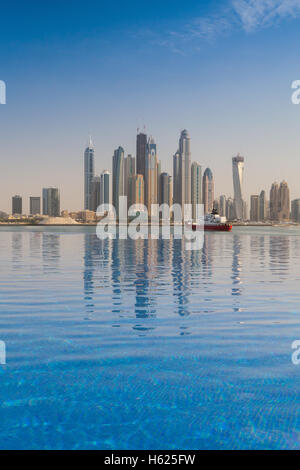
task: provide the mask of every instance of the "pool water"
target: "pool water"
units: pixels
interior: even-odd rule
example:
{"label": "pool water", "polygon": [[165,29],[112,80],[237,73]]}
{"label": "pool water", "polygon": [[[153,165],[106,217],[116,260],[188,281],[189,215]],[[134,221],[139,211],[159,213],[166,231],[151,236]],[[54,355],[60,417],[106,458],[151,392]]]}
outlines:
{"label": "pool water", "polygon": [[6,365],[0,365],[0,449],[300,449],[300,367],[292,363],[292,342],[300,339],[300,228],[250,227],[235,227],[232,233],[206,233],[202,251],[186,251],[183,240],[119,240],[98,240],[93,227],[0,227],[0,340],[6,344]]}

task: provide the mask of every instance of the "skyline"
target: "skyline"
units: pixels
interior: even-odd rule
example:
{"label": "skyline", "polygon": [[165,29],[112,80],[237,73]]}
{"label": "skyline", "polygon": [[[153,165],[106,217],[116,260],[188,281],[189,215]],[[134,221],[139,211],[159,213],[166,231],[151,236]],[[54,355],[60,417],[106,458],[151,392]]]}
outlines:
{"label": "skyline", "polygon": [[[94,146],[90,135],[83,155],[83,177],[84,181],[83,208],[79,212],[97,212],[102,204],[112,204],[118,217],[120,196],[127,196],[127,209],[134,204],[142,204],[150,215],[152,205],[158,204],[179,205],[183,214],[185,214],[185,207],[191,203],[191,214],[195,218],[197,204],[203,204],[204,214],[210,214],[214,209],[229,220],[246,221],[286,221],[290,219],[299,222],[300,214],[298,207],[299,198],[291,200],[289,184],[284,180],[279,185],[276,181],[272,183],[268,201],[265,189],[260,190],[260,194],[250,195],[250,204],[244,198],[244,157],[239,154],[232,158],[232,176],[234,191],[234,197],[216,193],[213,173],[208,166],[202,175],[202,168],[199,162],[191,161],[190,144],[191,139],[188,130],[184,129],[180,133],[178,150],[173,156],[173,175],[161,170],[161,163],[157,157],[157,147],[153,136],[140,133],[138,128],[136,138],[136,158],[130,154],[126,156],[124,150],[121,146],[114,150],[111,165],[111,172],[103,169],[100,175],[95,174]],[[60,188],[43,188],[43,210],[42,215],[59,216],[71,212],[66,207],[60,212]],[[27,213],[22,210],[22,196],[16,194],[12,199],[12,215]],[[41,198],[30,196],[30,215],[39,213],[32,211],[32,200]],[[44,195],[48,191],[56,193],[54,197]],[[163,188],[161,179],[165,175]],[[52,200],[48,208],[47,199]],[[90,214],[83,217],[90,218]],[[163,193],[165,198],[160,198]]]}
{"label": "skyline", "polygon": [[9,211],[11,195],[21,193],[25,200],[39,193],[41,185],[62,187],[62,206],[74,210],[81,206],[82,182],[82,147],[86,136],[93,134],[97,174],[110,165],[112,150],[121,145],[127,154],[135,155],[135,128],[146,126],[146,132],[155,136],[159,159],[165,172],[172,173],[172,155],[176,152],[178,132],[186,127],[190,131],[192,160],[212,169],[218,193],[233,196],[230,159],[239,153],[247,159],[245,194],[247,200],[263,188],[268,189],[274,181],[288,180],[292,199],[297,197],[300,107],[291,104],[292,82],[300,77],[300,66],[296,63],[294,46],[299,36],[299,1],[248,1],[247,17],[240,11],[241,2],[185,2],[184,7],[180,2],[167,0],[158,8],[157,0],[142,6],[132,0],[123,5],[120,1],[115,2],[114,7],[93,1],[75,3],[70,13],[67,2],[56,5],[44,4],[41,16],[36,2],[19,3],[18,15],[8,4],[2,8],[5,24],[1,31],[1,79],[7,84],[7,103],[0,106],[2,174],[0,189],[0,210]]}

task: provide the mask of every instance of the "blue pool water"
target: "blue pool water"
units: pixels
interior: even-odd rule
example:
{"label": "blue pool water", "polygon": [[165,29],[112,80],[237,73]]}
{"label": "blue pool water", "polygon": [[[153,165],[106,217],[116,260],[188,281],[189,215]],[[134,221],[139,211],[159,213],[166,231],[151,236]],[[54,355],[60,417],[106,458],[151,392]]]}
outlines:
{"label": "blue pool water", "polygon": [[300,367],[292,363],[292,342],[300,338],[300,228],[234,228],[233,233],[207,233],[202,251],[186,251],[182,240],[97,240],[94,228],[59,228],[1,227],[0,232],[0,339],[6,343],[6,365],[0,365],[0,449],[271,449],[300,448]]}

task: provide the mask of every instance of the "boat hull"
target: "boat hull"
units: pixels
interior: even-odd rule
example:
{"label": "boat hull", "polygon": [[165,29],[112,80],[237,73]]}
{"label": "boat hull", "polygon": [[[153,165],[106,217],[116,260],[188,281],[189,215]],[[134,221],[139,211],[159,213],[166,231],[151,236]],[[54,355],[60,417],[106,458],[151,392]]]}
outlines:
{"label": "boat hull", "polygon": [[[232,225],[230,224],[205,224],[204,226],[204,230],[207,231],[215,231],[230,232],[232,229]],[[203,230],[203,225],[191,224],[193,232],[194,231],[199,230]]]}

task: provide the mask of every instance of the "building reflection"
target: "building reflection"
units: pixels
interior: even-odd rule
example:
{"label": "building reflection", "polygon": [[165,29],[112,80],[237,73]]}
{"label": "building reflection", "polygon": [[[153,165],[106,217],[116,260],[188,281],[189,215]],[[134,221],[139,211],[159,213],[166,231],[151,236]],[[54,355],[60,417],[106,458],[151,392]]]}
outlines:
{"label": "building reflection", "polygon": [[60,235],[56,233],[46,232],[42,232],[42,251],[43,269],[45,273],[53,272],[57,272],[60,258]]}
{"label": "building reflection", "polygon": [[270,270],[271,274],[275,276],[279,276],[283,278],[287,277],[289,268],[290,256],[290,236],[270,236],[269,241],[269,262]]}
{"label": "building reflection", "polygon": [[[242,293],[242,282],[241,278],[242,270],[241,253],[242,249],[242,238],[234,234],[233,239],[233,247],[232,252],[233,250],[232,269],[232,296],[240,296]],[[235,307],[234,310],[238,309],[238,307]]]}

